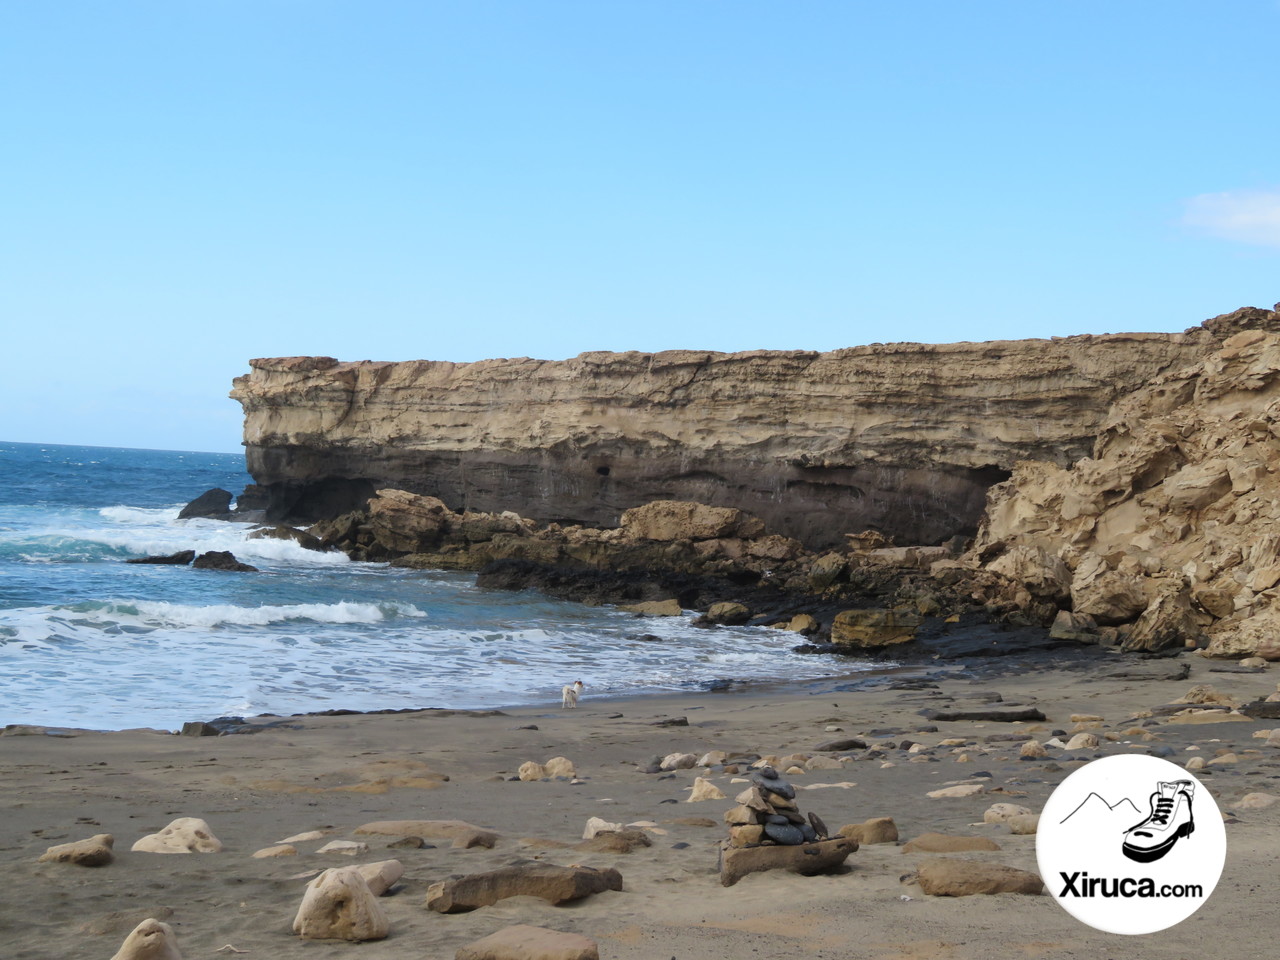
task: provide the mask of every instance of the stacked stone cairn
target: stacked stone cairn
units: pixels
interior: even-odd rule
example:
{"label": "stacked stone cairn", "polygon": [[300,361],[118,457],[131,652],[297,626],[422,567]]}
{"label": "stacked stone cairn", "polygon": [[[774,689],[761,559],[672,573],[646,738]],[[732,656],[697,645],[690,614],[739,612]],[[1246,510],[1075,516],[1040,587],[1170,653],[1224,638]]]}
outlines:
{"label": "stacked stone cairn", "polygon": [[739,848],[772,844],[792,846],[827,839],[829,834],[824,822],[815,813],[801,814],[795,800],[796,790],[791,784],[780,778],[776,770],[770,766],[764,766],[750,776],[751,785],[735,797],[737,805],[725,813],[724,820],[729,826],[729,846]]}

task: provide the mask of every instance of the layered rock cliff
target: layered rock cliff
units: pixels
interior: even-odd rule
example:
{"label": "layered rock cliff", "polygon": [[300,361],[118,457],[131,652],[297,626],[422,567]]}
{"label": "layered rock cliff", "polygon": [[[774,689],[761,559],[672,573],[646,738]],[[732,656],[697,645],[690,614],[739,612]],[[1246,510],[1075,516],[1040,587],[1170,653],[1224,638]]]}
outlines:
{"label": "layered rock cliff", "polygon": [[1067,468],[1044,460],[1019,463],[1008,481],[994,488],[973,555],[982,566],[1018,584],[1027,594],[1023,606],[1039,604],[1066,612],[1058,620],[1081,638],[1110,630],[1124,648],[1135,650],[1206,644],[1209,655],[1229,657],[1256,654],[1280,660],[1280,333],[1280,307],[1275,312],[1252,311],[1253,320],[1202,361],[1164,375],[1118,402],[1102,424],[1092,455]]}
{"label": "layered rock cliff", "polygon": [[230,394],[244,406],[248,470],[265,489],[271,519],[309,522],[357,507],[382,486],[438,497],[453,510],[515,511],[538,520],[614,527],[625,509],[656,500],[680,500],[740,508],[763,519],[771,530],[817,548],[840,543],[846,533],[874,528],[907,543],[937,543],[976,530],[989,486],[1007,478],[1017,461],[1035,459],[1063,469],[1090,452],[1114,402],[1144,385],[1205,358],[1238,330],[1274,323],[1274,315],[1238,311],[1178,334],[1145,333],[945,345],[879,344],[821,353],[799,351],[587,353],[566,361],[504,359],[475,362],[344,362],[324,357],[257,359]]}

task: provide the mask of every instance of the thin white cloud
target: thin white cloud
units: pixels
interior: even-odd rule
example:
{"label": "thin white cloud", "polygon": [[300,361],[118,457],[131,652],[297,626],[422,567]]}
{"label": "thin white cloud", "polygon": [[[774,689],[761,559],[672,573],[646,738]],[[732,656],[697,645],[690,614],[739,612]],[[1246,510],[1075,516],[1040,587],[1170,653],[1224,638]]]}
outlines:
{"label": "thin white cloud", "polygon": [[1258,245],[1280,247],[1280,191],[1252,190],[1240,190],[1200,195],[1187,200],[1183,222],[1217,238]]}

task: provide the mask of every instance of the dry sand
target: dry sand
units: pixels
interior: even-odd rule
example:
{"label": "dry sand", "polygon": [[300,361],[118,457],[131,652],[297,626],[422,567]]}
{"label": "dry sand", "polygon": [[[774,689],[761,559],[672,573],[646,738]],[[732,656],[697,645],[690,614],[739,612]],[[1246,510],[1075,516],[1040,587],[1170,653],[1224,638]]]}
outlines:
{"label": "dry sand", "polygon": [[[726,889],[716,874],[721,815],[733,801],[684,802],[698,769],[647,775],[636,768],[655,756],[680,751],[806,752],[834,737],[861,736],[883,744],[908,738],[932,746],[924,763],[897,749],[886,750],[892,767],[857,750],[843,768],[791,776],[795,785],[847,784],[799,792],[800,809],[818,813],[832,829],[876,816],[893,816],[904,841],[928,831],[993,837],[1000,852],[963,855],[1035,870],[1034,838],[980,823],[989,804],[1008,800],[1038,811],[1054,786],[1083,762],[1059,751],[1048,761],[1019,761],[1017,743],[983,740],[994,733],[1070,731],[1073,712],[1103,716],[1099,734],[1129,730],[1133,712],[1169,702],[1204,681],[1247,701],[1275,691],[1276,675],[1209,674],[1210,663],[1191,656],[1192,677],[1180,682],[1105,678],[1121,665],[1162,672],[1169,662],[1137,663],[1116,658],[1080,670],[1006,663],[1004,672],[975,677],[952,665],[934,688],[840,691],[835,681],[806,686],[606,701],[586,695],[576,712],[550,706],[479,715],[440,712],[296,718],[253,735],[198,738],[139,732],[0,737],[0,845],[6,869],[0,900],[0,956],[12,960],[107,960],[137,921],[152,915],[174,926],[184,957],[451,958],[458,947],[510,924],[527,923],[580,933],[598,941],[602,957],[652,960],[763,956],[850,958],[1141,957],[1271,957],[1280,927],[1272,911],[1280,843],[1280,805],[1228,816],[1226,869],[1213,897],[1197,914],[1170,930],[1134,939],[1098,932],[1070,917],[1048,896],[927,897],[909,878],[919,858],[892,844],[863,846],[836,876],[757,873]],[[382,903],[392,921],[390,938],[366,944],[301,941],[289,929],[307,881],[299,874],[393,857],[403,861],[406,877]],[[427,885],[452,875],[484,871],[527,858],[619,868],[625,888],[559,907],[526,896],[464,914],[440,915],[422,906]],[[1203,778],[1224,812],[1251,791],[1280,792],[1280,751],[1251,736],[1280,722],[1238,720],[1203,724],[1158,723],[1150,743],[1126,735],[1086,757],[1170,746],[1179,761],[1233,747],[1241,760]],[[391,838],[353,836],[362,823],[395,819],[463,819],[501,834],[495,848],[386,849]],[[135,840],[183,816],[202,817],[226,846],[221,853],[171,856],[128,852]],[[936,732],[923,732],[922,706],[978,707],[991,691],[1006,705],[1035,704],[1049,717],[1045,723],[938,722]],[[654,821],[653,845],[622,856],[573,850],[592,816],[620,822]],[[99,869],[35,861],[50,845],[105,832],[116,836],[116,861]],[[572,759],[583,782],[510,780],[522,762],[561,755]],[[964,799],[928,799],[928,790],[986,772],[987,793]],[[322,829],[326,839],[297,844],[298,856],[254,860],[252,853],[296,833]],[[358,858],[313,852],[329,839],[365,839],[371,850]],[[970,763],[939,740],[971,738]],[[726,773],[711,776],[731,798],[740,789]],[[654,725],[687,716],[687,728]]]}

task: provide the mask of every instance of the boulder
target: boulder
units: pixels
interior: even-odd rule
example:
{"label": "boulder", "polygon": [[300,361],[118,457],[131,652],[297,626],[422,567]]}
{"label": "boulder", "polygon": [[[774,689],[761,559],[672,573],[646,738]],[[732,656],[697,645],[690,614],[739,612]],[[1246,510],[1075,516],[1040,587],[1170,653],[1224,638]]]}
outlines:
{"label": "boulder", "polygon": [[130,851],[166,854],[214,853],[223,850],[223,845],[214,835],[205,821],[198,818],[178,818],[157,833],[142,837],[133,844]]}
{"label": "boulder", "polygon": [[404,873],[404,868],[401,862],[393,859],[356,866],[374,896],[383,896],[400,880]]}
{"label": "boulder", "polygon": [[531,782],[544,779],[548,776],[546,768],[543,764],[533,761],[526,761],[520,765],[517,771],[517,775],[520,781],[525,782]]}
{"label": "boulder", "polygon": [[437,548],[457,518],[440,499],[395,489],[380,489],[368,503],[369,523],[375,541],[390,552],[400,554],[427,552]]}
{"label": "boulder", "polygon": [[1032,815],[1033,811],[1024,806],[1011,803],[1002,802],[991,805],[984,813],[983,822],[988,823],[1006,823],[1015,817]]}
{"label": "boulder", "polygon": [[623,830],[623,824],[607,821],[602,818],[593,816],[589,818],[584,828],[582,837],[585,841],[591,839],[601,832],[617,832]]}
{"label": "boulder", "polygon": [[752,539],[764,533],[764,522],[735,508],[716,507],[692,502],[661,500],[626,510],[621,516],[621,528],[626,536],[633,539],[661,541],[694,540],[710,540],[724,538]]}
{"label": "boulder", "polygon": [[681,616],[683,611],[678,600],[672,598],[667,600],[655,601],[646,601],[633,604],[619,605],[618,610],[644,616]]}
{"label": "boulder", "polygon": [[831,641],[835,643],[866,649],[875,649],[907,642],[915,638],[916,631],[922,622],[921,616],[913,610],[905,608],[891,609],[876,608],[847,610],[839,612],[834,619],[831,630]]}
{"label": "boulder", "polygon": [[460,820],[406,820],[402,821],[382,821],[365,824],[353,831],[357,835],[382,835],[400,837],[418,837],[451,839],[453,848],[464,849],[475,847],[493,848],[498,838],[497,833]]}
{"label": "boulder", "polygon": [[455,952],[455,960],[599,960],[599,951],[596,942],[577,934],[562,932],[529,925],[518,925],[505,928],[460,948]]}
{"label": "boulder", "polygon": [[969,784],[961,784],[940,788],[927,793],[928,798],[941,799],[970,797],[984,793],[986,788],[983,784],[973,783]]}
{"label": "boulder", "polygon": [[894,820],[890,817],[870,818],[860,824],[849,824],[840,828],[838,835],[852,840],[861,845],[896,843],[900,837]]}
{"label": "boulder", "polygon": [[623,829],[617,830],[601,830],[593,836],[574,845],[574,849],[591,852],[625,854],[630,853],[636,849],[651,846],[652,842],[642,829]]}
{"label": "boulder", "polygon": [[1073,736],[1066,744],[1064,749],[1068,751],[1085,750],[1097,749],[1100,745],[1100,741],[1097,735],[1086,732],[1082,732]]}
{"label": "boulder", "polygon": [[729,601],[712,604],[700,620],[710,624],[729,625],[738,625],[745,624],[751,617],[751,613],[748,607],[740,603]]}
{"label": "boulder", "polygon": [[1019,749],[1019,755],[1021,759],[1041,759],[1047,757],[1048,753],[1043,744],[1036,740],[1030,740],[1023,743]]}
{"label": "boulder", "polygon": [[490,905],[514,896],[535,896],[555,904],[579,899],[602,891],[622,889],[622,875],[615,869],[597,869],[580,865],[562,866],[546,863],[523,863],[488,872],[453,878],[432,884],[427,891],[425,905],[438,913],[459,913]]}
{"label": "boulder", "polygon": [[807,635],[817,632],[820,628],[820,623],[810,614],[803,613],[793,616],[784,628],[789,631]]}
{"label": "boulder", "polygon": [[1050,601],[1056,605],[1066,600],[1071,594],[1072,572],[1062,559],[1037,546],[1022,544],[1009,549],[987,565],[987,569],[1023,584],[1033,597]]}
{"label": "boulder", "polygon": [[209,551],[197,556],[192,563],[193,569],[214,570],[237,572],[259,572],[258,568],[238,561],[230,551]]}
{"label": "boulder", "polygon": [[308,883],[302,902],[293,922],[293,932],[304,939],[315,940],[335,939],[359,942],[384,939],[389,933],[389,922],[359,866],[327,869]]}
{"label": "boulder", "polygon": [[347,856],[355,856],[368,852],[369,846],[362,842],[343,840],[334,840],[325,844],[316,850],[316,854],[335,853]]}
{"label": "boulder", "polygon": [[965,896],[982,894],[1015,893],[1037,895],[1043,893],[1043,882],[1038,874],[998,864],[959,859],[939,859],[924,862],[918,869],[917,876],[922,892],[930,896]]}
{"label": "boulder", "polygon": [[804,875],[813,875],[831,871],[841,866],[848,857],[858,849],[858,843],[845,837],[791,845],[766,845],[750,847],[720,846],[720,881],[723,886],[731,886],[748,873],[779,869]]}
{"label": "boulder", "polygon": [[298,852],[297,848],[291,844],[281,843],[262,848],[253,853],[252,857],[256,859],[262,859],[293,856],[297,856]]}
{"label": "boulder", "polygon": [[694,802],[725,799],[725,793],[711,781],[702,777],[696,777],[691,789],[691,795],[686,802]]}
{"label": "boulder", "polygon": [[173,930],[169,925],[153,918],[148,918],[139,923],[128,935],[117,952],[110,960],[183,960]]}
{"label": "boulder", "polygon": [[192,563],[196,555],[195,550],[184,550],[173,554],[128,559],[125,563],[132,564],[161,565],[186,565]]}
{"label": "boulder", "polygon": [[1199,617],[1192,607],[1190,593],[1181,581],[1173,578],[1165,578],[1154,585],[1152,598],[1144,611],[1128,631],[1120,647],[1124,652],[1154,652],[1173,647],[1194,646],[1203,635]]}
{"label": "boulder", "polygon": [[1147,594],[1141,578],[1109,570],[1105,566],[1097,567],[1081,564],[1072,586],[1072,608],[1075,613],[1089,616],[1099,625],[1116,625],[1131,622],[1147,608]]}
{"label": "boulder", "polygon": [[665,756],[661,761],[659,765],[662,770],[667,770],[690,769],[697,765],[698,758],[696,754],[688,753],[673,753]]}
{"label": "boulder", "polygon": [[904,854],[913,853],[947,853],[971,851],[995,851],[1001,849],[996,842],[986,837],[956,836],[930,832],[921,835],[903,845],[902,850]]}
{"label": "boulder", "polygon": [[212,488],[191,501],[179,511],[178,519],[204,518],[213,519],[229,519],[231,515],[231,503],[233,496],[232,492],[219,488]]}
{"label": "boulder", "polygon": [[113,859],[113,836],[108,834],[100,834],[87,839],[49,847],[44,854],[38,858],[38,862],[70,863],[82,866],[95,867],[109,864]]}
{"label": "boulder", "polygon": [[548,760],[544,766],[546,771],[546,776],[553,778],[562,777],[572,778],[576,776],[576,770],[572,761],[562,756],[557,756]]}
{"label": "boulder", "polygon": [[1050,638],[1056,640],[1073,641],[1081,643],[1097,643],[1101,638],[1097,623],[1092,617],[1086,614],[1065,610],[1059,610],[1050,628]]}
{"label": "boulder", "polygon": [[1014,835],[1035,835],[1038,831],[1039,814],[1012,815],[1006,822],[1009,828],[1010,833]]}

